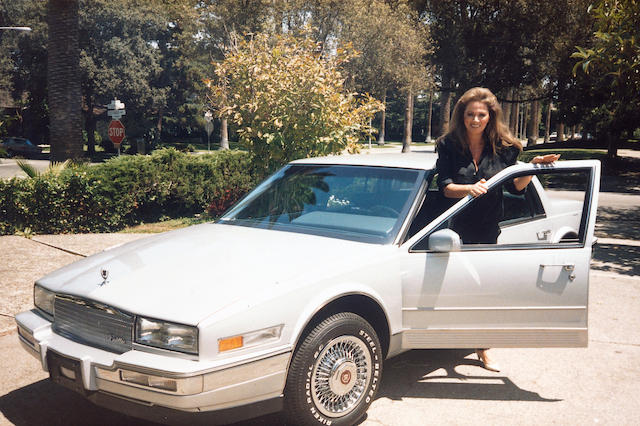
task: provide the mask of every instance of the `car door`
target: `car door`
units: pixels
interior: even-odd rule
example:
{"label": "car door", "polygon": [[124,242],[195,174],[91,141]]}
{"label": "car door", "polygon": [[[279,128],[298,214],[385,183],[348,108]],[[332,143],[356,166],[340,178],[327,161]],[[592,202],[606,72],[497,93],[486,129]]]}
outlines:
{"label": "car door", "polygon": [[[508,221],[503,230],[510,238],[497,244],[463,245],[450,227],[456,216],[464,212],[475,201],[469,196],[456,203],[400,247],[406,253],[404,273],[402,277],[402,319],[404,328],[402,342],[404,348],[542,347],[578,347],[587,345],[587,324],[589,268],[594,232],[600,171],[599,161],[562,161],[551,166],[519,164],[504,170],[488,182],[490,190],[502,191],[505,183],[518,176],[534,175],[541,184],[530,184],[527,191],[535,191],[534,197],[544,201],[544,214],[534,214],[525,220]],[[536,227],[541,231],[551,228],[566,235],[542,238]]]}

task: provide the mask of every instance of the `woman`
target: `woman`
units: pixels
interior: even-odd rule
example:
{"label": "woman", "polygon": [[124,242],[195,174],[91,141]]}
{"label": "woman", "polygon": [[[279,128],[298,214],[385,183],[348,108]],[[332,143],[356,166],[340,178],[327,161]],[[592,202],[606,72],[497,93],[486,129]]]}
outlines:
{"label": "woman", "polygon": [[[504,124],[500,105],[491,91],[485,88],[472,88],[463,94],[455,105],[449,131],[437,141],[438,158],[436,167],[438,174],[438,185],[445,197],[459,199],[469,195],[479,198],[453,221],[452,227],[461,237],[463,244],[496,244],[500,233],[499,222],[503,218],[502,191],[488,191],[486,181],[505,168],[516,163],[518,155],[522,150],[522,145],[509,131],[508,127]],[[523,193],[533,176],[521,176],[508,183],[506,188],[513,193]],[[499,371],[498,365],[490,360],[486,349],[477,349],[476,353],[484,368],[493,371]],[[557,154],[549,154],[544,156],[537,156],[530,162],[534,164],[552,163],[561,156]]]}

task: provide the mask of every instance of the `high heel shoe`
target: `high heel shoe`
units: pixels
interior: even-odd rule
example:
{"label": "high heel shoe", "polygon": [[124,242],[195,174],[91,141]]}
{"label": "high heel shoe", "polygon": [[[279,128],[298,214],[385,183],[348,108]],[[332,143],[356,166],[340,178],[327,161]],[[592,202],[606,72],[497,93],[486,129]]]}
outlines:
{"label": "high heel shoe", "polygon": [[496,372],[500,372],[500,367],[497,363],[489,361],[488,361],[484,350],[476,350],[476,354],[478,358],[479,361],[483,367],[484,368],[490,371]]}

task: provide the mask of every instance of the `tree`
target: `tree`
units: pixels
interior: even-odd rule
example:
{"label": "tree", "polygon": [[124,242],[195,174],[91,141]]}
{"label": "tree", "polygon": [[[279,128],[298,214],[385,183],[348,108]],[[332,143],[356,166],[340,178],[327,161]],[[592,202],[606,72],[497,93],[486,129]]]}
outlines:
{"label": "tree", "polygon": [[237,125],[240,145],[251,153],[254,164],[260,173],[267,173],[287,162],[298,158],[339,153],[345,149],[356,150],[359,138],[367,132],[369,118],[381,108],[381,104],[370,97],[347,92],[344,88],[339,66],[350,57],[350,52],[339,48],[333,56],[324,56],[319,53],[320,46],[307,36],[277,35],[271,36],[261,33],[248,40],[239,39],[235,48],[229,51],[224,61],[215,64],[215,76],[212,80],[210,98],[213,104],[226,97],[228,101],[216,108],[221,117],[227,116]]}
{"label": "tree", "polygon": [[[231,49],[237,38],[247,36],[265,30],[268,25],[269,17],[278,22],[282,21],[282,14],[286,6],[283,1],[275,0],[245,0],[241,2],[234,0],[207,0],[199,3],[200,18],[204,29],[200,43],[201,51],[207,53],[207,59],[206,63],[222,61],[226,52]],[[228,116],[220,115],[220,143],[221,149],[229,149],[228,132]],[[215,101],[218,107],[223,106],[224,97]],[[279,24],[272,22],[271,29],[275,31]],[[203,73],[203,78],[207,76],[208,70]],[[222,91],[219,95],[223,96],[226,91]]]}
{"label": "tree", "polygon": [[[521,91],[544,86],[543,81],[554,80],[550,76],[554,74],[553,65],[558,57],[558,40],[572,39],[566,35],[577,28],[571,24],[575,7],[581,0],[456,0],[449,1],[416,0],[417,6],[429,23],[435,49],[433,60],[437,70],[442,96],[443,131],[446,133],[452,92],[461,93],[472,87],[481,86],[490,88],[498,97],[511,103],[521,100],[510,95],[514,89],[516,97]],[[547,85],[545,90],[532,94],[533,98],[551,97],[552,85]],[[512,110],[511,119],[516,120]]]}
{"label": "tree", "polygon": [[601,125],[607,128],[609,137],[608,155],[615,158],[620,141],[625,134],[629,135],[637,128],[640,121],[640,25],[640,2],[636,0],[598,0],[590,10],[595,19],[595,29],[590,47],[577,47],[577,51],[572,54],[573,58],[578,59],[573,69],[574,77],[579,69],[588,76],[594,93],[609,88],[610,94],[605,105],[596,108],[604,121]]}
{"label": "tree", "polygon": [[57,162],[80,158],[83,153],[81,109],[81,91],[79,67],[79,49],[78,0],[49,0],[48,19],[49,32],[48,51],[48,102],[50,118],[50,130],[51,160]]}
{"label": "tree", "polygon": [[[190,104],[189,97],[197,91],[191,71],[195,66],[188,58],[193,51],[193,35],[198,32],[195,22],[195,1],[183,0],[167,3],[151,0],[141,4],[130,0],[84,0],[81,4],[81,65],[85,120],[89,153],[93,151],[93,137],[97,119],[108,120],[103,107],[100,116],[96,116],[94,109],[105,106],[115,97],[125,102],[127,113],[124,119],[129,137],[159,136],[163,130],[163,122],[172,124],[173,128],[193,126],[194,109]],[[105,148],[111,148],[111,144],[105,140]]]}
{"label": "tree", "polygon": [[[357,88],[380,96],[386,103],[386,96],[390,89],[398,88],[405,98],[403,150],[407,151],[412,140],[413,110],[413,100],[418,91],[427,88],[431,85],[432,77],[426,62],[427,55],[430,51],[430,39],[427,23],[419,20],[416,12],[404,1],[396,1],[393,5],[381,0],[356,0],[350,2],[344,13],[342,29],[340,33],[340,43],[351,46],[361,54],[346,64],[346,69]],[[383,109],[378,143],[384,143],[384,134],[385,112]]]}

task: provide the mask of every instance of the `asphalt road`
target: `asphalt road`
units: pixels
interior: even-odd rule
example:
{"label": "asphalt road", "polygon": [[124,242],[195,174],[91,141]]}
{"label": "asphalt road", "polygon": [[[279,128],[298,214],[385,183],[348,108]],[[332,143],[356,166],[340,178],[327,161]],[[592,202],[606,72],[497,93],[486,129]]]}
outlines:
{"label": "asphalt road", "polygon": [[[0,178],[10,178],[15,176],[24,177],[26,176],[18,166],[15,159],[0,159]],[[24,160],[33,166],[37,170],[42,172],[42,171],[46,170],[49,165],[49,160]]]}

